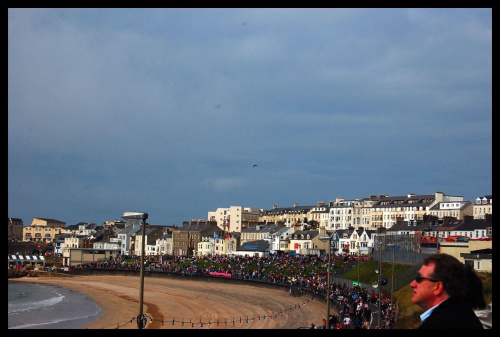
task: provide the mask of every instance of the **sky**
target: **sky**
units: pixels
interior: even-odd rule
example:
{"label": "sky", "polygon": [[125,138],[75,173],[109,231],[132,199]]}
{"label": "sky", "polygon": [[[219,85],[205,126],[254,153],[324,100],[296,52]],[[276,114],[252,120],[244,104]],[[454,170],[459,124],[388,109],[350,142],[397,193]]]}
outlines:
{"label": "sky", "polygon": [[41,9],[9,8],[8,13],[8,217],[21,218],[28,227],[35,217],[57,219],[71,226],[80,222],[102,223],[120,219],[124,211],[148,212],[148,224],[181,226],[183,221],[207,218],[208,212],[232,206],[264,208],[316,205],[318,201],[362,199],[374,195],[433,194],[438,191],[472,201],[481,196],[492,194],[492,8],[395,9],[185,8],[128,9],[120,8]]}

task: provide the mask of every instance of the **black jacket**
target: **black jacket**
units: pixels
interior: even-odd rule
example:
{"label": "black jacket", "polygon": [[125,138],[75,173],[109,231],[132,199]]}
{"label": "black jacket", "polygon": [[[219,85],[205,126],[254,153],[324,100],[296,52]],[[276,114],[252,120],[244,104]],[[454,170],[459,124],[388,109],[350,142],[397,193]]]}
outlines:
{"label": "black jacket", "polygon": [[483,326],[473,310],[468,304],[457,299],[449,298],[436,307],[432,313],[421,325],[418,329],[483,329]]}

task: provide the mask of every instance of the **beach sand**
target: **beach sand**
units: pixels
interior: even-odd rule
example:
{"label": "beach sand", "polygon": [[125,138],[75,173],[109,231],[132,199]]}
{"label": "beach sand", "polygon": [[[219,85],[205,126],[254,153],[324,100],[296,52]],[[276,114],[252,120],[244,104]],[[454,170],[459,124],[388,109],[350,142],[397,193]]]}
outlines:
{"label": "beach sand", "polygon": [[[285,290],[226,283],[193,281],[189,279],[153,278],[146,277],[144,282],[143,312],[153,319],[147,323],[146,329],[287,329],[308,328],[312,322],[319,327],[326,315],[326,303],[308,297],[292,296]],[[137,329],[136,317],[139,312],[139,300],[140,278],[129,276],[103,276],[36,277],[24,277],[11,281],[20,282],[32,282],[62,286],[84,293],[93,299],[105,311],[97,320],[82,328],[87,329]]]}

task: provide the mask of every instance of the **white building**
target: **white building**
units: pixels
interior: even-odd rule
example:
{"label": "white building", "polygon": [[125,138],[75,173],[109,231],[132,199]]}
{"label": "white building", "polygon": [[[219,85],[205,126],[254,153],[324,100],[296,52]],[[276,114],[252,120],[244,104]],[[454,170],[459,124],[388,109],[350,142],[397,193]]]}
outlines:
{"label": "white building", "polygon": [[102,241],[95,242],[92,244],[94,249],[105,250],[115,250],[119,251],[120,247],[121,246],[117,243],[112,242],[109,240],[100,240]]}
{"label": "white building", "polygon": [[173,255],[173,242],[172,235],[171,233],[167,233],[160,237],[156,240],[156,250],[159,255]]}
{"label": "white building", "polygon": [[428,214],[437,217],[438,219],[442,219],[445,217],[453,217],[457,219],[462,219],[466,216],[472,216],[473,210],[473,204],[469,201],[447,201],[445,202],[440,202],[436,204],[430,208]]}
{"label": "white building", "polygon": [[346,229],[354,226],[354,208],[358,209],[362,206],[362,202],[359,200],[345,200],[341,197],[338,197],[334,203],[330,205],[330,217],[329,221],[328,230],[333,230]]}
{"label": "white building", "polygon": [[473,206],[473,215],[475,219],[483,219],[485,218],[485,214],[492,214],[492,195],[484,195],[486,196],[476,198],[475,202]]}
{"label": "white building", "polygon": [[140,231],[141,228],[141,224],[130,224],[123,229],[117,234],[117,238],[119,242],[120,246],[120,255],[125,256],[132,255],[132,252],[130,251],[131,243],[131,237],[135,235],[136,233]]}
{"label": "white building", "polygon": [[277,231],[270,233],[270,253],[275,254],[279,252],[284,252],[290,249],[289,244],[290,246],[290,238],[294,231],[293,227],[280,227]]}

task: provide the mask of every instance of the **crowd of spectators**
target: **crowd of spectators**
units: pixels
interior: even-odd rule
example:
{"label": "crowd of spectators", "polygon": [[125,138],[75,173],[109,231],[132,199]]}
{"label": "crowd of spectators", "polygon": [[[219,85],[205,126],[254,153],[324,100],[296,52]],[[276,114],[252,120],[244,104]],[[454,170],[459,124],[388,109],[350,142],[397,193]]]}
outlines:
{"label": "crowd of spectators", "polygon": [[[174,273],[188,276],[225,277],[243,280],[252,280],[290,286],[299,292],[308,293],[317,297],[326,299],[328,282],[327,276],[328,255],[293,256],[289,255],[262,257],[222,255],[194,257],[177,256],[152,263],[146,262],[147,271]],[[338,315],[332,315],[327,323],[325,318],[321,324],[311,324],[311,328],[325,328],[328,323],[332,329],[370,329],[372,311],[369,303],[378,308],[378,296],[372,288],[357,286],[348,286],[339,282],[330,282],[330,288],[331,300],[338,310]],[[133,270],[140,270],[140,262],[121,257],[110,261],[98,262],[75,266],[75,269],[84,268]],[[391,311],[390,298],[383,298],[381,304],[381,326],[374,328],[391,329],[395,323],[395,314]],[[332,256],[332,265],[336,262],[342,262],[343,267],[332,270],[333,276],[338,276],[355,266],[357,262],[353,256]],[[364,259],[371,258],[365,255]]]}

